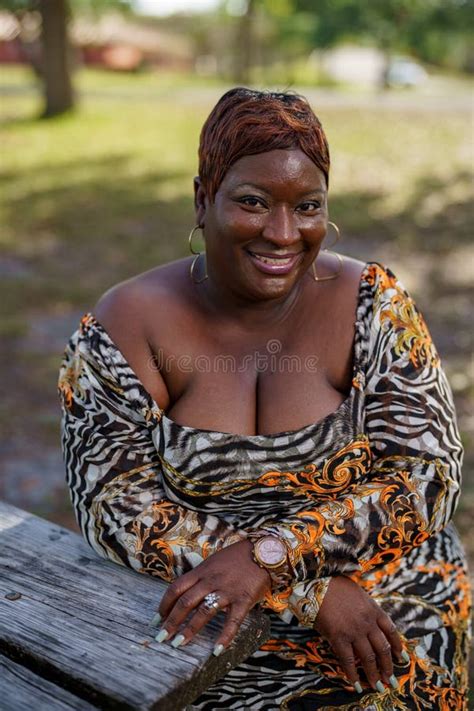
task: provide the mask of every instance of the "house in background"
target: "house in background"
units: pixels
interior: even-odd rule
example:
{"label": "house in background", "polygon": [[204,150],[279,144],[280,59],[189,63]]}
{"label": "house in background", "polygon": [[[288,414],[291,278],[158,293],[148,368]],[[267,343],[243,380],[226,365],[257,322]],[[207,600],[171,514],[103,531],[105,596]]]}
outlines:
{"label": "house in background", "polygon": [[[194,65],[193,45],[183,34],[175,34],[152,25],[146,25],[144,21],[113,13],[95,18],[80,16],[73,19],[70,26],[70,38],[78,64],[97,66],[119,71],[135,71],[145,66],[164,68],[175,70],[190,70]],[[33,12],[25,14],[21,21],[12,13],[3,10],[0,14],[0,63],[27,63],[39,68],[40,60],[40,19],[38,13]]]}

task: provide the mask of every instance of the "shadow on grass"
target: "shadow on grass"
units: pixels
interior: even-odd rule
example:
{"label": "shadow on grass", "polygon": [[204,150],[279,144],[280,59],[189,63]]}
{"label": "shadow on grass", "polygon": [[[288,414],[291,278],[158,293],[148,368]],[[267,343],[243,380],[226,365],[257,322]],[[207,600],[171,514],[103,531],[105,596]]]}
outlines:
{"label": "shadow on grass", "polygon": [[[3,249],[4,258],[16,258],[18,269],[10,269],[4,295],[7,311],[20,313],[31,304],[35,308],[48,306],[59,299],[74,305],[91,298],[95,299],[102,291],[113,283],[159,264],[187,254],[187,236],[194,222],[191,192],[192,184],[189,178],[189,197],[181,197],[187,174],[183,172],[155,172],[134,177],[129,157],[116,155],[107,159],[84,162],[67,163],[47,169],[30,170],[27,183],[33,187],[27,193],[22,190],[22,175],[2,173],[0,180],[8,183],[12,196],[5,210],[7,228]],[[159,199],[162,188],[176,195],[167,199]]]}
{"label": "shadow on grass", "polygon": [[472,200],[472,176],[468,171],[460,170],[445,181],[429,176],[425,176],[414,183],[410,197],[403,209],[395,214],[382,218],[377,216],[379,205],[385,199],[385,195],[377,192],[367,193],[353,192],[330,197],[331,217],[337,222],[341,222],[348,234],[364,232],[361,238],[371,241],[375,238],[384,243],[396,243],[401,250],[432,253],[449,254],[455,247],[472,244],[472,227],[474,215],[474,204]]}

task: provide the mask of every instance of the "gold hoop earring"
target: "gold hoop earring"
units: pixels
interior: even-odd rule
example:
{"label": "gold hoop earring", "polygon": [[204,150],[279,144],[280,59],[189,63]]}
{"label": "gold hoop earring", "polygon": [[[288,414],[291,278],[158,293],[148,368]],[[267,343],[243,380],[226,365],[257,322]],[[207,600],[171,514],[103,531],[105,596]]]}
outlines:
{"label": "gold hoop earring", "polygon": [[191,263],[189,272],[191,280],[196,284],[202,283],[204,281],[208,278],[207,271],[204,276],[204,277],[200,279],[196,279],[194,275],[194,270],[196,265],[199,258],[204,252],[200,252],[202,253],[198,253]]}
{"label": "gold hoop earring", "polygon": [[196,225],[191,231],[189,235],[188,240],[189,248],[191,253],[197,255],[201,254],[201,252],[195,251],[192,245],[192,241],[194,234],[198,229],[202,229],[201,225]]}
{"label": "gold hoop earring", "polygon": [[208,278],[207,270],[203,278],[199,279],[195,279],[194,272],[195,268],[201,254],[206,254],[202,252],[195,251],[192,245],[192,239],[196,230],[198,229],[202,229],[201,225],[196,225],[191,231],[189,235],[188,240],[189,247],[191,254],[196,255],[192,262],[190,266],[189,272],[191,280],[196,284],[201,283]]}
{"label": "gold hoop earring", "polygon": [[[313,277],[314,281],[318,282],[331,280],[337,278],[340,274],[342,270],[343,266],[343,257],[339,254],[331,249],[325,247],[324,252],[333,254],[337,259],[339,263],[339,267],[337,271],[333,274],[328,276],[322,277],[318,277],[316,268],[314,260],[312,264]],[[333,222],[328,222],[328,226],[331,225],[335,229],[336,235],[336,240],[329,246],[333,247],[337,244],[340,239],[340,231],[337,225]]]}

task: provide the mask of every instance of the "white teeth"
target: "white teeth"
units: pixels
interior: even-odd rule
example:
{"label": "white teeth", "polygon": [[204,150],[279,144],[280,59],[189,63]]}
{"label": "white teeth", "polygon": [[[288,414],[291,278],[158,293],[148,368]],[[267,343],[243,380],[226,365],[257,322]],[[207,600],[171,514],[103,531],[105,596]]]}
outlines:
{"label": "white teeth", "polygon": [[286,259],[274,259],[255,254],[256,253],[250,253],[254,256],[259,260],[265,263],[273,265],[286,265],[290,263],[294,257],[290,257]]}

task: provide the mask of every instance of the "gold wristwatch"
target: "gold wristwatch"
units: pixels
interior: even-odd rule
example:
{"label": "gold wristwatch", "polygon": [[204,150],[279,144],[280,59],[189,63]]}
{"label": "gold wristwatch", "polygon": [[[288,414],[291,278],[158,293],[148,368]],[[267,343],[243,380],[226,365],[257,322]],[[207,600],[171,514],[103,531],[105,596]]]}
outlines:
{"label": "gold wristwatch", "polygon": [[272,587],[276,589],[288,586],[291,580],[290,567],[288,560],[288,550],[286,545],[279,537],[269,534],[256,536],[249,537],[253,544],[252,556],[255,562],[269,573],[272,581]]}

